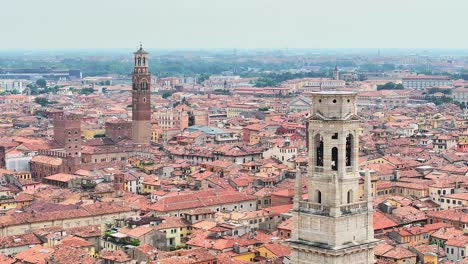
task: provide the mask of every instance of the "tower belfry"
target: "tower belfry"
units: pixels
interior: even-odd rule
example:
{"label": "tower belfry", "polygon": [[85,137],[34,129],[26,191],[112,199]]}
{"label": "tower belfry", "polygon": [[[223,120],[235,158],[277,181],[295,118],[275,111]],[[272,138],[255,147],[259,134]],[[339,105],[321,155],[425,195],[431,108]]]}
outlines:
{"label": "tower belfry", "polygon": [[141,42],[139,49],[134,54],[134,68],[132,80],[132,142],[139,145],[149,145],[151,136],[151,103],[150,92],[151,76],[149,71],[148,54],[142,47]]}
{"label": "tower belfry", "polygon": [[[365,193],[363,199],[359,199],[359,173],[358,165],[360,120],[357,114],[357,93],[353,92],[331,91],[312,92],[312,108],[308,123],[308,138],[309,164],[307,178],[308,184],[308,201],[301,201],[301,195],[296,194],[293,208],[294,226],[291,238],[288,242],[292,250],[291,262],[296,264],[303,263],[338,264],[344,263],[363,264],[375,263],[373,249],[377,243],[373,233],[372,202],[372,192],[370,182],[370,174],[366,172],[365,183]],[[301,182],[300,174],[297,174],[296,181]],[[301,192],[301,188],[296,188],[296,192]]]}

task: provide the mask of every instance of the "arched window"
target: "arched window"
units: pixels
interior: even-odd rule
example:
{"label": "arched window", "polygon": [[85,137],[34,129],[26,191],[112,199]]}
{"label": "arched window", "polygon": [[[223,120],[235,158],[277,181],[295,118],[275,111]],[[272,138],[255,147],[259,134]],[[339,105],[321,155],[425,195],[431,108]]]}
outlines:
{"label": "arched window", "polygon": [[144,56],[143,58],[143,66],[147,65],[146,64],[146,60]]}
{"label": "arched window", "polygon": [[317,203],[321,204],[322,202],[321,191],[317,190],[315,192],[315,199],[316,203]]}
{"label": "arched window", "polygon": [[141,66],[141,58],[138,58],[138,66]]}
{"label": "arched window", "polygon": [[338,149],[337,147],[333,147],[332,150],[332,159],[331,166],[332,170],[337,171],[338,169]]}
{"label": "arched window", "polygon": [[351,188],[347,193],[347,202],[348,204],[353,202],[353,191]]}
{"label": "arched window", "polygon": [[352,157],[353,139],[353,135],[351,134],[349,134],[346,139],[346,166],[352,166]]}
{"label": "arched window", "polygon": [[323,147],[324,149],[323,143],[323,139],[320,134],[317,134],[314,139],[316,148],[316,166],[324,167],[323,166]]}

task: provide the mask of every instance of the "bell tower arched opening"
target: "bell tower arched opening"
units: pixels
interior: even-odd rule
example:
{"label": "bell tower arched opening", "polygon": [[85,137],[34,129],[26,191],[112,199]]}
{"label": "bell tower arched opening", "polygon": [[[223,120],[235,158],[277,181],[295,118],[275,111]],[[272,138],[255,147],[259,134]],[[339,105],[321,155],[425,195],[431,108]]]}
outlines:
{"label": "bell tower arched opening", "polygon": [[346,166],[352,166],[354,165],[352,160],[353,158],[352,151],[353,153],[353,144],[354,136],[351,134],[349,134],[346,138]]}
{"label": "bell tower arched opening", "polygon": [[337,171],[338,169],[338,149],[337,147],[333,147],[331,151],[332,157],[331,168],[332,170]]}
{"label": "bell tower arched opening", "polygon": [[324,148],[323,139],[321,135],[319,134],[317,134],[314,139],[314,141],[316,148],[316,162],[315,166],[322,167],[323,167],[323,159],[324,157],[323,152]]}

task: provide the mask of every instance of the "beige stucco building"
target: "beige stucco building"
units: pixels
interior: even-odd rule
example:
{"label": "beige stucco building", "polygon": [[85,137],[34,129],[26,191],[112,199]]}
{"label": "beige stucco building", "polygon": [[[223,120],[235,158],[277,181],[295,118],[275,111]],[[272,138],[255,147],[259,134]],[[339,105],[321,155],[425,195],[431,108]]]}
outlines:
{"label": "beige stucco building", "polygon": [[20,212],[10,215],[0,216],[0,237],[14,235],[19,235],[29,233],[33,230],[47,227],[58,226],[64,228],[81,227],[95,225],[114,224],[114,220],[121,219],[119,220],[130,218],[138,215],[138,210],[124,205],[120,205],[116,203],[94,203],[96,204],[85,205],[75,209],[47,212]]}

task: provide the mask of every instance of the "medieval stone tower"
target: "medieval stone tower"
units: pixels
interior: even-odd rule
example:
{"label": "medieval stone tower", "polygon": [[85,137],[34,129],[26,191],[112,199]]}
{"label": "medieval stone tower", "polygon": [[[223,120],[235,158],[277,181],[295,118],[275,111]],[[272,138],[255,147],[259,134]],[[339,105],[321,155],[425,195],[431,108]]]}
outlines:
{"label": "medieval stone tower", "polygon": [[65,113],[61,112],[54,116],[54,138],[57,143],[63,147],[67,158],[64,159],[64,164],[63,171],[67,173],[71,173],[76,171],[81,163],[81,149],[82,145],[81,130],[81,117],[77,115],[70,114],[66,115]]}
{"label": "medieval stone tower", "polygon": [[378,241],[374,239],[372,211],[372,195],[370,174],[366,172],[365,185],[365,193],[363,198],[358,197],[359,189],[358,154],[358,139],[360,127],[360,120],[357,115],[357,94],[353,92],[330,91],[313,93],[311,114],[308,120],[308,137],[309,165],[307,178],[308,184],[308,201],[302,201],[301,176],[298,172],[296,179],[296,193],[293,211],[294,217],[294,227],[289,244],[292,250],[291,263],[350,264],[365,264],[374,263],[374,256],[373,249]]}
{"label": "medieval stone tower", "polygon": [[132,140],[135,144],[142,145],[149,145],[151,136],[151,109],[150,90],[151,78],[148,65],[148,52],[144,51],[140,44],[140,48],[134,54],[134,67],[132,83]]}

